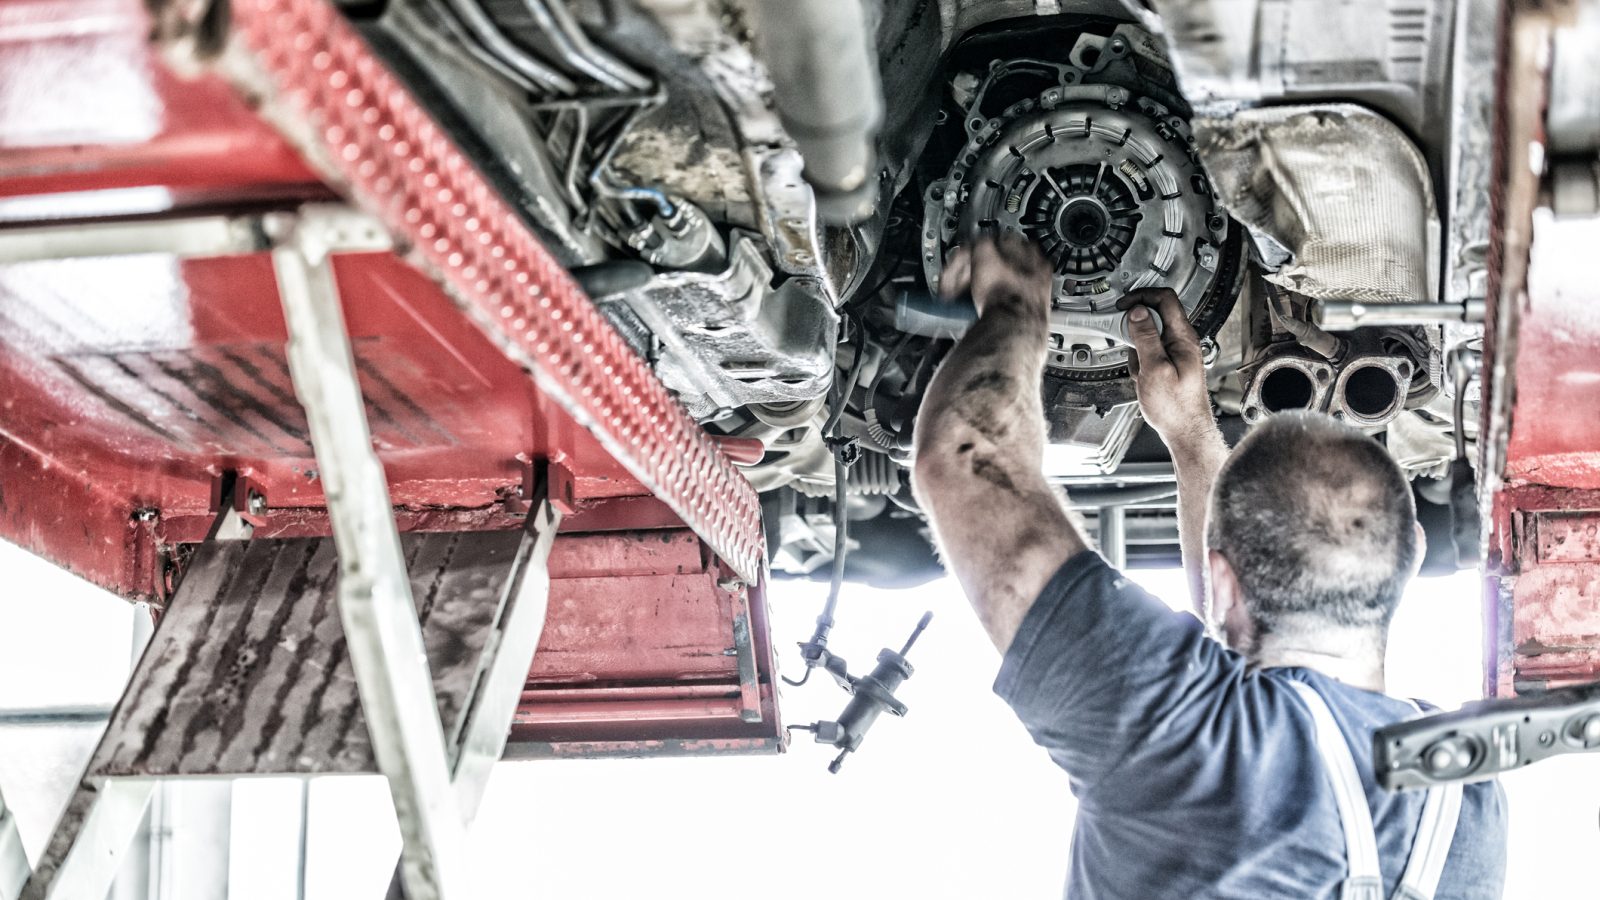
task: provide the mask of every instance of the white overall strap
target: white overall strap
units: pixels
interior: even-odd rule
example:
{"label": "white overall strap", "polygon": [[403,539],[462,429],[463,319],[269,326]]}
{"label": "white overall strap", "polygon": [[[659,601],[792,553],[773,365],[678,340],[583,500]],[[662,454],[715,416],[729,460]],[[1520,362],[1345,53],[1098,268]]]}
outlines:
{"label": "white overall strap", "polygon": [[1292,679],[1287,682],[1295,689],[1310,711],[1314,725],[1316,744],[1331,784],[1345,839],[1348,873],[1339,895],[1342,900],[1383,900],[1383,885],[1374,829],[1365,791],[1346,740],[1325,701],[1310,685]]}
{"label": "white overall strap", "polygon": [[[1441,879],[1457,826],[1463,799],[1463,787],[1459,782],[1430,788],[1427,792],[1418,829],[1404,873],[1392,900],[1431,900]],[[1414,701],[1408,701],[1422,715],[1424,710]]]}

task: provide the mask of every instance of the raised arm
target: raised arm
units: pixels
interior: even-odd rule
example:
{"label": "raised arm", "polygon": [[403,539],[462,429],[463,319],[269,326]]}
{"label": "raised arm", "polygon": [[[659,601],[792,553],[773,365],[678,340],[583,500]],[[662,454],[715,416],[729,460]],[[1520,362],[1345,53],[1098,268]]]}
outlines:
{"label": "raised arm", "polygon": [[[1199,342],[1176,294],[1165,288],[1132,293],[1123,303],[1130,306],[1130,332],[1136,352],[1134,375],[1139,402],[1146,421],[1157,431],[1171,453],[1177,479],[1180,546],[1193,609],[1203,622],[1211,623],[1206,597],[1204,536],[1207,510],[1212,486],[1229,452],[1212,414]],[[1163,323],[1158,333],[1148,307],[1154,307]]]}
{"label": "raised arm", "polygon": [[1048,340],[1048,314],[1052,289],[1050,264],[1025,239],[1009,234],[997,240],[982,239],[969,251],[953,255],[940,288],[947,296],[970,290],[981,316],[943,362],[924,397],[917,423],[913,487],[931,522],[944,558],[958,579],[995,645],[1004,652],[1010,645],[1029,608],[1062,562],[1089,545],[1042,474],[1042,454],[1046,432],[1040,392]]}

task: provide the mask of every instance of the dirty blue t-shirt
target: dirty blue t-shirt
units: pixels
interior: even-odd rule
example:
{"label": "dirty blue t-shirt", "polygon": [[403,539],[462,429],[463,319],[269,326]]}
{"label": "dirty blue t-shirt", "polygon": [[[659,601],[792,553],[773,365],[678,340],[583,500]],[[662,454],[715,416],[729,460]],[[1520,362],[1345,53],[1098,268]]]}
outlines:
{"label": "dirty blue t-shirt", "polygon": [[[1347,739],[1367,790],[1388,896],[1401,876],[1420,819],[1423,792],[1388,793],[1376,786],[1371,774],[1371,739],[1375,727],[1416,715],[1409,703],[1348,686],[1305,668],[1252,669],[1245,659],[1208,637],[1195,617],[1171,610],[1088,551],[1065,562],[1032,606],[1005,658],[994,688],[1067,774],[1080,806],[1071,846],[1066,895],[1074,900],[1177,898],[1334,898],[1346,873],[1345,843],[1331,788],[1315,746],[1311,715],[1288,681],[1308,682],[1326,701]],[[1504,877],[1507,804],[1496,781],[1467,786],[1453,844],[1436,898],[1500,898]]]}

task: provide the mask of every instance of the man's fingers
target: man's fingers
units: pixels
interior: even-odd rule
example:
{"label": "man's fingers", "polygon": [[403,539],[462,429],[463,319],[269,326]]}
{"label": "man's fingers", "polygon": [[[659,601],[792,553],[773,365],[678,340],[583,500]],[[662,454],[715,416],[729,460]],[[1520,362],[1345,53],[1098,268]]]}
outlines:
{"label": "man's fingers", "polygon": [[1035,244],[1019,232],[1009,231],[1001,231],[994,239],[994,248],[997,254],[1005,260],[1012,269],[1030,276],[1036,275],[1049,266],[1043,255]]}
{"label": "man's fingers", "polygon": [[1201,360],[1198,337],[1184,310],[1176,293],[1169,290],[1162,290],[1158,300],[1158,307],[1164,326],[1162,341],[1168,356],[1181,365]]}
{"label": "man's fingers", "polygon": [[1128,314],[1129,332],[1135,351],[1136,359],[1129,362],[1139,369],[1153,366],[1170,361],[1155,324],[1151,310],[1147,306],[1139,305],[1132,308]]}
{"label": "man's fingers", "polygon": [[943,298],[952,299],[969,290],[971,285],[972,265],[972,252],[970,248],[963,246],[953,250],[947,258],[940,278],[939,293]]}
{"label": "man's fingers", "polygon": [[1036,247],[1019,233],[980,236],[973,244],[964,262],[965,288],[969,290],[981,314],[992,300],[1017,299],[1029,304],[1048,305],[1052,287],[1052,267]]}
{"label": "man's fingers", "polygon": [[[1178,295],[1169,288],[1147,288],[1131,291],[1117,302],[1116,307],[1125,310],[1148,309],[1160,314],[1162,327],[1159,337],[1165,356],[1176,364],[1186,367],[1192,362],[1197,363],[1201,360],[1197,335],[1188,319]],[[1134,332],[1133,324],[1130,320],[1130,334]]]}

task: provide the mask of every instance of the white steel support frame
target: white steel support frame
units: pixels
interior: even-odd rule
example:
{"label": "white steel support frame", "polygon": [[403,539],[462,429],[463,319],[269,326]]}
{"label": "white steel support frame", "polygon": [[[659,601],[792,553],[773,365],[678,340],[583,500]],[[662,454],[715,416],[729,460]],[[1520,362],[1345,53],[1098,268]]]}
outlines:
{"label": "white steel support frame", "polygon": [[1122,506],[1107,506],[1099,508],[1097,515],[1100,552],[1108,564],[1118,569],[1126,568],[1126,536],[1125,511]]}
{"label": "white steel support frame", "polygon": [[288,359],[296,393],[306,413],[340,562],[338,596],[342,622],[377,763],[387,778],[402,837],[402,875],[410,900],[475,897],[466,860],[464,819],[452,785],[446,747],[385,475],[373,447],[330,256],[367,236],[376,247],[387,245],[387,238],[364,219],[352,219],[343,210],[310,207],[284,220],[272,257],[289,334]]}
{"label": "white steel support frame", "polygon": [[14,815],[5,802],[3,794],[0,794],[0,900],[16,900],[32,872],[22,844]]}
{"label": "white steel support frame", "polygon": [[[463,728],[453,746],[460,746],[453,770],[453,785],[463,825],[469,825],[477,815],[494,764],[501,759],[509,736],[509,727],[519,703],[546,620],[550,585],[548,561],[562,516],[548,500],[548,480],[540,473],[528,502],[529,510],[525,535],[515,564],[517,582],[507,594],[507,602],[500,610],[486,648]],[[388,899],[401,900],[402,866],[391,880]]]}
{"label": "white steel support frame", "polygon": [[74,900],[81,897],[105,897],[120,868],[123,855],[141,824],[158,785],[154,778],[114,778],[101,781],[86,794],[86,784],[71,799],[63,818],[73,817],[76,806],[83,817],[64,856],[58,861],[50,858],[50,848],[21,894],[24,900]]}
{"label": "white steel support frame", "polygon": [[453,771],[453,782],[464,824],[469,824],[477,814],[493,765],[502,758],[509,735],[509,728],[522,694],[546,620],[550,583],[548,561],[562,516],[548,500],[548,481],[541,475],[530,498],[526,535],[517,558],[517,583],[508,594],[508,601],[499,616],[483,657],[484,665],[459,742],[459,751]]}

